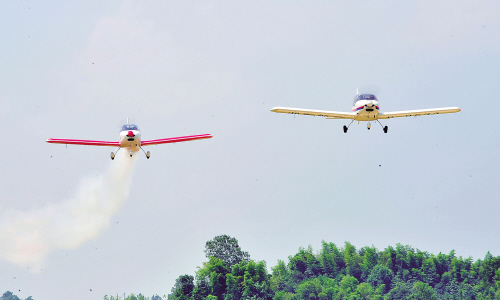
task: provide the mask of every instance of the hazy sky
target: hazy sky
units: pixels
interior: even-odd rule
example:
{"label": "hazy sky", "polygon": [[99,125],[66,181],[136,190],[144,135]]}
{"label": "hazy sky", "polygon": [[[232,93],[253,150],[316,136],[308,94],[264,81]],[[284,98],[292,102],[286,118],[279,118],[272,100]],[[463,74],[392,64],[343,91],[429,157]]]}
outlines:
{"label": "hazy sky", "polygon": [[[380,249],[400,243],[437,254],[455,249],[458,256],[483,258],[487,251],[500,256],[499,182],[497,89],[500,72],[500,3],[496,1],[360,1],[3,1],[0,5],[0,116],[3,126],[3,147],[0,174],[0,293],[9,290],[24,298],[31,294],[35,299],[102,299],[104,294],[168,294],[178,275],[191,274],[206,260],[203,253],[205,242],[222,233],[234,236],[254,260],[266,260],[268,268],[310,244],[318,251],[322,239],[342,246],[346,240],[358,247],[373,245]],[[377,94],[382,111],[458,106],[463,111],[456,114],[384,120],[390,131],[385,135],[377,123],[368,131],[365,123],[352,125],[347,135],[341,129],[348,121],[271,113],[272,106],[284,106],[349,112],[356,89]],[[210,133],[214,139],[149,147],[151,159],[108,158],[113,148],[45,144],[47,138],[118,140],[119,127],[128,118],[140,126],[143,139]]]}

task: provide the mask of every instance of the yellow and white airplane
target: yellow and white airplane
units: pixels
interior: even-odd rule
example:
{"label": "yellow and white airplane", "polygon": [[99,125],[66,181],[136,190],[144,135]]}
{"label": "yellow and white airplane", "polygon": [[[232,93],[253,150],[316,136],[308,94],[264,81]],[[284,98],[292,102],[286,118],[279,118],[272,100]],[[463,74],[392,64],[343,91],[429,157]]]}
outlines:
{"label": "yellow and white airplane", "polygon": [[367,126],[368,130],[372,127],[370,121],[377,121],[382,127],[385,134],[388,130],[388,126],[383,126],[378,119],[389,119],[399,117],[404,117],[428,115],[451,113],[461,112],[461,109],[457,107],[451,107],[427,109],[400,111],[383,113],[378,110],[380,109],[378,100],[374,94],[358,94],[355,96],[353,104],[352,112],[342,112],[319,110],[306,109],[282,107],[276,107],[270,110],[273,112],[283,113],[309,115],[326,117],[326,119],[352,119],[351,123],[347,126],[343,126],[344,133],[347,133],[349,126],[355,121],[366,121],[368,122]]}

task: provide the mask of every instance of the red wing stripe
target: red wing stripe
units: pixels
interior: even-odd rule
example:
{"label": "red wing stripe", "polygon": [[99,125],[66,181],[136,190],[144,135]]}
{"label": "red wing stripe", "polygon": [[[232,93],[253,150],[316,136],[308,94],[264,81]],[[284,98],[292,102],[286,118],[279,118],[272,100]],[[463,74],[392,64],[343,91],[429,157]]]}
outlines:
{"label": "red wing stripe", "polygon": [[205,139],[212,138],[213,136],[209,134],[204,134],[202,135],[197,135],[189,136],[177,137],[162,139],[151,140],[141,141],[141,146],[153,145],[158,144],[172,143],[189,141],[201,139]]}
{"label": "red wing stripe", "polygon": [[86,145],[97,146],[107,146],[120,147],[120,143],[118,142],[105,141],[85,140],[65,139],[48,139],[46,142],[50,143],[63,144]]}

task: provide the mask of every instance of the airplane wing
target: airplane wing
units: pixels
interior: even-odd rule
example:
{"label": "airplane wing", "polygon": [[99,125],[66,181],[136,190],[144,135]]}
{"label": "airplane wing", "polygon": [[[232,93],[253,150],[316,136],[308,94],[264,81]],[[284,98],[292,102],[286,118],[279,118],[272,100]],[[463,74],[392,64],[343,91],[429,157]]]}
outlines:
{"label": "airplane wing", "polygon": [[329,119],[353,119],[356,115],[355,113],[349,112],[338,112],[332,111],[316,110],[304,109],[294,108],[280,107],[276,107],[270,110],[273,112],[294,114],[309,115],[326,117]]}
{"label": "airplane wing", "polygon": [[379,113],[378,119],[388,119],[398,117],[408,117],[413,116],[432,115],[437,114],[454,113],[459,112],[462,110],[460,108],[456,107],[448,107],[446,108],[441,108],[427,109],[415,110],[401,111],[393,112]]}
{"label": "airplane wing", "polygon": [[46,142],[48,143],[65,144],[83,145],[98,146],[105,146],[120,147],[120,143],[119,142],[105,141],[85,140],[65,139],[53,139],[49,138]]}
{"label": "airplane wing", "polygon": [[186,136],[169,138],[152,140],[147,140],[141,141],[141,146],[155,145],[159,144],[172,143],[190,141],[195,140],[212,138],[213,136],[209,134],[201,134],[203,135],[198,135]]}

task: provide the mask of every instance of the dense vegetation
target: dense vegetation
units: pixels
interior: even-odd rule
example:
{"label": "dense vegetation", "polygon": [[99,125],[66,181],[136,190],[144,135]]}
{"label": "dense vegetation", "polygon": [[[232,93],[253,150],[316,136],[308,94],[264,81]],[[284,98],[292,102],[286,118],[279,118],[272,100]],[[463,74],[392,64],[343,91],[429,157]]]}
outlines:
{"label": "dense vegetation", "polygon": [[372,246],[358,249],[347,241],[341,248],[332,243],[322,242],[322,249],[316,254],[311,247],[299,249],[298,253],[288,258],[288,263],[281,261],[271,269],[273,274],[268,274],[265,261],[250,261],[250,256],[239,248],[236,239],[225,235],[215,237],[213,241],[207,242],[205,251],[208,259],[196,272],[196,276],[186,275],[178,276],[168,300],[316,300],[357,299],[500,299],[500,256],[494,257],[488,252],[485,258],[474,262],[472,258],[456,257],[455,252],[435,255],[398,244],[394,247],[390,246],[381,251]]}

